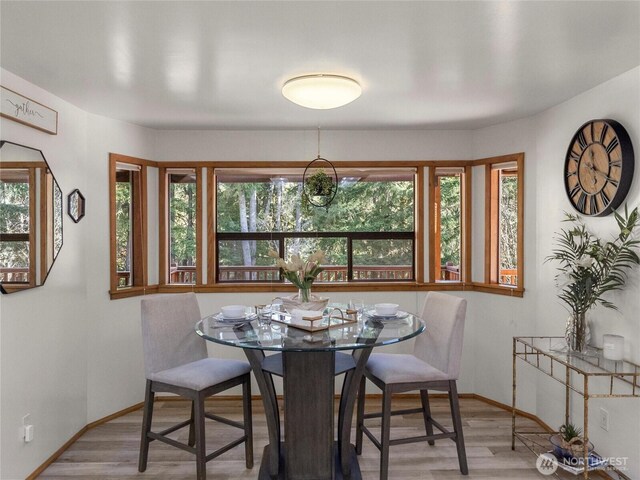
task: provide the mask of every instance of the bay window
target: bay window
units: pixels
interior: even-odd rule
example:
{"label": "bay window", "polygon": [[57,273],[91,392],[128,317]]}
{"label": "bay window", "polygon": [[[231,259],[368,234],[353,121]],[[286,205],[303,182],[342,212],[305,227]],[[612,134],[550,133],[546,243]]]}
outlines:
{"label": "bay window", "polygon": [[[324,271],[317,277],[314,288],[321,290],[450,290],[463,289],[522,296],[523,240],[523,154],[464,161],[359,161],[335,162],[339,190],[328,208],[307,203],[303,195],[303,175],[307,162],[157,162],[110,154],[111,247],[111,297],[116,298],[155,292],[197,291],[202,292],[256,291],[271,292],[293,289],[268,254],[271,249],[287,260],[293,253],[305,258],[317,250],[325,251]],[[481,174],[485,169],[485,264],[483,281],[471,281],[472,171]],[[152,202],[151,218],[158,217],[157,230],[147,234],[147,195]],[[157,284],[149,286],[147,270],[150,263],[154,280],[157,267]],[[146,242],[151,242],[151,258]],[[482,202],[476,213],[482,215]]]}

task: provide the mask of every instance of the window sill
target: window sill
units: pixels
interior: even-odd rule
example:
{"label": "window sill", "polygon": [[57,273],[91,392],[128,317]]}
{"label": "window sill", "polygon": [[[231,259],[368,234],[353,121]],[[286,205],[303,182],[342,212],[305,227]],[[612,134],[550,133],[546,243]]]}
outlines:
{"label": "window sill", "polygon": [[481,282],[473,282],[472,285],[473,290],[478,292],[489,293],[522,298],[524,295],[524,288],[518,287],[512,287],[495,284],[489,284]]}
{"label": "window sill", "polygon": [[[353,291],[364,292],[387,291],[448,291],[457,292],[471,291],[523,298],[524,289],[477,282],[470,283],[458,282],[445,282],[423,283],[408,281],[406,282],[356,282],[329,284],[315,284],[312,289],[315,292],[338,292]],[[183,293],[187,292],[206,293],[250,293],[267,292],[271,293],[290,292],[297,292],[296,288],[278,283],[226,283],[211,285],[202,285],[172,284],[131,287],[120,289],[110,294],[112,300],[157,293]]]}
{"label": "window sill", "polygon": [[131,297],[158,293],[158,285],[151,285],[147,286],[140,286],[126,287],[109,292],[111,300]]}

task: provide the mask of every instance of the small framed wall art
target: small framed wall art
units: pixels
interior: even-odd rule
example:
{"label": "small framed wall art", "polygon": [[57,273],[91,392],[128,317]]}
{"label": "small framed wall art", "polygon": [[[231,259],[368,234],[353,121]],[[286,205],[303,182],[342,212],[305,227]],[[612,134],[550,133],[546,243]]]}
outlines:
{"label": "small framed wall art", "polygon": [[79,190],[75,189],[68,195],[67,200],[67,213],[76,224],[85,216],[85,209],[86,203],[85,198]]}
{"label": "small framed wall art", "polygon": [[53,135],[57,135],[58,112],[42,104],[20,94],[3,86],[0,86],[0,116],[4,117]]}

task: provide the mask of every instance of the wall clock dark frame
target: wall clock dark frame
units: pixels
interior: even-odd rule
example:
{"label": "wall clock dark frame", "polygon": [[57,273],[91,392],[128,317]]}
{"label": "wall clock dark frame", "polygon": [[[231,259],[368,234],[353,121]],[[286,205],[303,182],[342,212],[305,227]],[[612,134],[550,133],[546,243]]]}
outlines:
{"label": "wall clock dark frame", "polygon": [[626,130],[619,122],[609,119],[594,119],[583,124],[573,136],[566,153],[564,169],[564,183],[567,196],[574,209],[584,216],[598,217],[610,214],[622,204],[630,189],[634,172],[634,152],[630,138]]}

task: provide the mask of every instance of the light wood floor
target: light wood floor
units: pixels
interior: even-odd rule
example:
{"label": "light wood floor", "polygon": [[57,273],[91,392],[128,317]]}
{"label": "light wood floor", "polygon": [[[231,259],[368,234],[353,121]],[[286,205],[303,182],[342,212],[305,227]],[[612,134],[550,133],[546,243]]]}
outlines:
{"label": "light wood floor", "polygon": [[[137,465],[142,415],[141,410],[118,418],[88,431],[38,477],[43,480],[66,479],[153,479],[191,480],[196,476],[193,455],[157,441],[151,443],[148,470],[138,474]],[[461,405],[467,454],[470,472],[468,479],[532,479],[549,478],[538,473],[535,467],[535,456],[522,445],[517,445],[516,451],[511,450],[511,417],[510,413],[475,399],[461,399]],[[459,474],[455,443],[443,439],[432,447],[425,442],[391,447],[389,474],[391,479],[432,480],[465,479]],[[253,401],[255,466],[251,471],[245,468],[242,446],[237,447],[208,463],[208,479],[253,479],[257,477],[263,448],[269,439],[261,402]],[[162,429],[187,418],[189,414],[189,404],[184,401],[163,401],[155,403],[154,430]],[[392,423],[392,438],[423,434],[423,421],[420,415],[394,416]],[[207,422],[207,450],[211,451],[238,435],[239,430],[214,422]],[[365,480],[377,480],[379,458],[377,450],[365,436],[360,464]],[[207,410],[241,421],[242,412],[239,400],[216,399],[207,401]],[[450,426],[448,403],[445,399],[432,399],[432,415],[446,426]],[[394,408],[410,408],[419,404],[419,399],[399,399],[392,404]],[[184,429],[173,434],[176,439],[186,442],[189,429]],[[376,398],[367,400],[367,411],[379,409],[379,402]],[[532,421],[521,419],[518,424],[536,426]],[[373,419],[369,425],[377,425]]]}

